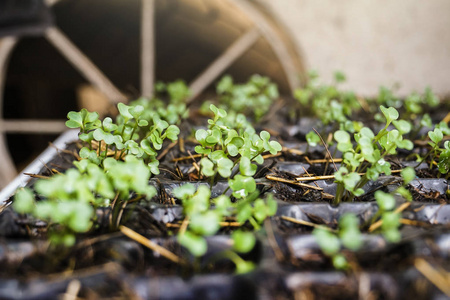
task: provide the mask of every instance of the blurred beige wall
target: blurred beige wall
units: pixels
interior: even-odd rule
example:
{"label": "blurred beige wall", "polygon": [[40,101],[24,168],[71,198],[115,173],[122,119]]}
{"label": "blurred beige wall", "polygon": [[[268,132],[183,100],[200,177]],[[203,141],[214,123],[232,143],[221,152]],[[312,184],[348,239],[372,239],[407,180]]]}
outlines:
{"label": "blurred beige wall", "polygon": [[278,20],[287,27],[299,48],[308,69],[315,69],[327,81],[331,80],[333,71],[341,69],[347,76],[348,82],[345,87],[353,89],[362,95],[372,95],[377,93],[379,85],[391,86],[396,83],[402,84],[399,93],[403,95],[413,90],[422,91],[425,86],[429,85],[439,94],[450,95],[450,0],[341,0],[258,0],[272,10]]}

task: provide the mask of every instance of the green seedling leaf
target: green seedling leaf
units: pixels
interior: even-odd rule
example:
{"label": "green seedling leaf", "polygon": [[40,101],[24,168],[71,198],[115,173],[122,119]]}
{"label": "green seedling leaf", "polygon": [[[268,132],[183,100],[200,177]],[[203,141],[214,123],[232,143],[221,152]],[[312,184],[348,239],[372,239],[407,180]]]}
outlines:
{"label": "green seedling leaf", "polygon": [[151,173],[155,175],[156,175],[160,174],[159,167],[159,161],[157,159],[153,159],[146,165],[148,166]]}
{"label": "green seedling leaf", "polygon": [[15,195],[14,200],[12,205],[14,209],[15,210],[19,213],[29,213],[33,211],[34,207],[35,199],[33,193],[30,189],[26,188],[22,188],[17,191]]}
{"label": "green seedling leaf", "polygon": [[351,142],[349,133],[346,133],[348,132],[341,130],[339,130],[334,133],[334,139],[339,143],[349,143]]}
{"label": "green seedling leaf", "polygon": [[178,239],[179,243],[190,251],[193,255],[198,257],[203,255],[206,253],[207,249],[207,244],[205,239],[204,238],[193,233],[188,231],[187,231],[182,234],[178,235]]}
{"label": "green seedling leaf", "polygon": [[334,255],[338,253],[340,249],[340,243],[339,238],[332,233],[325,229],[320,227],[318,227],[314,229],[313,234],[316,239],[317,242],[321,249],[325,254],[330,256]]}
{"label": "green seedling leaf", "polygon": [[227,112],[225,110],[221,109],[220,109],[213,104],[210,105],[210,110],[213,111],[213,112],[215,116],[215,121],[219,118],[223,118],[227,116]]}
{"label": "green seedling leaf", "polygon": [[252,164],[249,158],[247,157],[241,157],[239,168],[241,174],[245,176],[252,176],[256,173],[257,167],[256,165]]}
{"label": "green seedling leaf", "polygon": [[236,218],[239,223],[243,223],[247,221],[252,215],[252,212],[253,210],[251,205],[247,203],[247,204],[240,206],[240,207],[237,213]]}
{"label": "green seedling leaf", "polygon": [[256,190],[256,183],[253,177],[245,176],[238,174],[233,179],[229,179],[228,182],[230,187],[233,191],[233,196],[240,199],[245,197]]}
{"label": "green seedling leaf", "polygon": [[67,114],[67,118],[70,119],[65,123],[68,128],[79,128],[84,129],[84,126],[82,117],[81,112],[77,112],[71,111]]}
{"label": "green seedling leaf", "polygon": [[223,76],[217,85],[216,90],[218,94],[225,94],[223,93],[228,92],[232,89],[233,85],[233,80],[231,76],[227,75],[226,75],[224,76]]}
{"label": "green seedling leaf", "polygon": [[348,268],[348,264],[347,260],[344,255],[340,254],[337,254],[332,257],[333,266],[337,269],[340,270],[344,270]]}
{"label": "green seedling leaf", "polygon": [[420,121],[420,125],[428,128],[434,127],[433,126],[432,120],[429,114],[427,113],[425,113],[421,119]]}
{"label": "green seedling leaf", "polygon": [[435,128],[434,131],[429,131],[428,134],[429,138],[433,141],[435,145],[437,145],[441,142],[443,138],[443,134],[441,130],[437,128]]}
{"label": "green seedling leaf", "polygon": [[154,156],[158,154],[157,153],[153,148],[151,142],[147,139],[143,139],[140,143],[140,145],[143,151],[150,156]]}
{"label": "green seedling leaf", "polygon": [[399,115],[398,111],[393,107],[391,107],[387,108],[382,105],[381,104],[380,108],[386,120],[387,125],[391,123],[393,121],[398,119]]}
{"label": "green seedling leaf", "polygon": [[187,197],[193,196],[196,190],[195,186],[192,184],[188,183],[174,189],[173,192],[174,196],[179,199],[183,200],[189,198]]}
{"label": "green seedling leaf", "polygon": [[245,232],[241,230],[237,230],[232,234],[233,244],[233,248],[237,251],[241,253],[246,253],[252,250],[254,247],[256,243],[256,239],[253,233],[251,232]]}
{"label": "green seedling leaf", "polygon": [[189,227],[192,231],[201,236],[208,236],[212,235],[216,233],[220,227],[219,223],[221,220],[221,216],[214,211],[207,211],[201,214],[196,214],[191,216],[190,221]]}
{"label": "green seedling leaf", "polygon": [[313,147],[317,146],[320,142],[320,137],[313,131],[311,131],[307,133],[306,136],[307,144],[308,142],[309,146]]}
{"label": "green seedling leaf", "polygon": [[358,250],[362,246],[361,234],[359,228],[359,220],[354,214],[348,213],[342,216],[339,221],[339,229],[340,227],[339,233],[342,243],[345,247],[354,251]]}
{"label": "green seedling leaf", "polygon": [[250,261],[245,261],[243,260],[236,263],[236,273],[239,274],[244,274],[249,272],[255,269],[255,265],[254,263]]}
{"label": "green seedling leaf", "polygon": [[180,132],[180,130],[177,126],[173,125],[170,125],[166,130],[165,135],[166,133],[166,137],[172,141],[174,141],[178,139],[178,136]]}
{"label": "green seedling leaf", "polygon": [[412,126],[410,122],[403,120],[399,120],[397,121],[393,121],[394,126],[395,126],[400,133],[401,134],[403,135],[409,133],[411,130]]}
{"label": "green seedling leaf", "polygon": [[215,175],[214,167],[214,163],[212,161],[205,157],[200,160],[201,170],[201,171],[205,176],[210,177]]}
{"label": "green seedling leaf", "polygon": [[125,119],[125,123],[129,122],[127,121],[133,118],[132,114],[129,112],[130,106],[126,105],[123,103],[118,103],[118,105],[117,105],[120,115]]}
{"label": "green seedling leaf", "polygon": [[411,193],[404,187],[402,186],[398,188],[396,188],[398,189],[394,192],[400,195],[404,198],[409,201],[412,201],[412,197]]}
{"label": "green seedling leaf", "polygon": [[229,159],[224,157],[217,160],[217,170],[220,175],[224,178],[226,178],[230,177],[234,163]]}
{"label": "green seedling leaf", "polygon": [[378,205],[382,211],[389,211],[395,208],[395,199],[392,195],[379,190],[377,191],[376,191],[374,195]]}
{"label": "green seedling leaf", "polygon": [[416,176],[414,168],[410,167],[406,167],[401,171],[401,175],[403,179],[403,184],[406,185],[410,183],[415,177]]}

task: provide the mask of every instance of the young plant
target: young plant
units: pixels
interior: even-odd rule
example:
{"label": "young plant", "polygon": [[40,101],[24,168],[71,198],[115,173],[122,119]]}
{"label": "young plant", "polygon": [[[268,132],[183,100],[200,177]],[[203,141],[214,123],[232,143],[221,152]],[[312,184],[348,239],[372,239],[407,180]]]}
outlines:
{"label": "young plant", "polygon": [[[375,135],[371,129],[364,127],[354,134],[354,139],[356,143],[355,148],[348,132],[341,130],[334,132],[334,138],[337,143],[337,149],[342,152],[343,161],[339,170],[335,173],[335,177],[337,184],[337,190],[334,204],[338,204],[342,201],[350,201],[355,197],[361,196],[364,192],[362,188],[369,180],[377,180],[380,174],[391,175],[390,163],[385,160],[385,157],[396,153],[397,149],[404,149],[411,150],[413,146],[412,142],[402,137],[411,130],[411,124],[403,120],[397,121],[399,115],[396,109],[379,106],[385,118],[385,127]],[[390,123],[393,123],[396,129],[389,130]],[[364,172],[361,176],[360,172]]]}
{"label": "young plant", "polygon": [[178,139],[179,129],[176,125],[170,125],[165,121],[157,117],[155,117],[149,121],[144,118],[144,107],[140,105],[130,106],[120,103],[118,105],[119,114],[114,124],[112,119],[108,117],[102,121],[98,119],[98,114],[89,112],[85,108],[78,112],[69,112],[66,126],[70,128],[80,128],[79,138],[87,145],[81,149],[79,154],[81,158],[87,159],[96,164],[102,165],[104,160],[108,157],[112,157],[120,159],[128,155],[132,155],[143,160],[148,166],[150,170],[153,174],[159,174],[157,155],[157,151],[161,149],[165,138],[174,141]]}
{"label": "young plant", "polygon": [[[189,223],[186,230],[180,230],[177,237],[180,244],[187,248],[193,255],[198,257],[204,255],[207,250],[207,245],[205,237],[216,234],[220,228],[220,222],[226,217],[236,217],[238,222],[243,224],[248,221],[253,225],[255,229],[259,229],[261,224],[266,218],[275,214],[277,207],[276,202],[270,193],[265,199],[259,198],[255,192],[256,186],[253,181],[254,188],[248,189],[248,183],[239,184],[237,179],[232,188],[234,193],[237,193],[239,201],[233,203],[229,197],[225,195],[212,199],[210,189],[203,185],[199,186],[196,191],[194,184],[186,184],[174,190],[174,196],[182,201],[184,214]],[[233,246],[233,250],[225,250],[221,255],[228,258],[236,264],[236,273],[242,273],[250,271],[254,267],[253,264],[242,259],[236,252],[242,253],[246,253],[252,250],[256,242],[256,238],[252,232],[245,231],[238,229],[232,233]],[[251,190],[251,196],[246,197],[246,193],[241,193],[233,188]]]}
{"label": "young plant", "polygon": [[318,75],[314,72],[310,72],[309,77],[309,81],[305,88],[298,89],[295,91],[294,96],[298,101],[299,106],[298,110],[308,116],[313,116],[317,117],[326,125],[336,123],[345,123],[348,119],[349,116],[360,110],[361,107],[356,97],[353,92],[342,91],[338,89],[338,85],[346,80],[346,78],[344,74],[340,72],[335,72],[334,77],[335,83],[331,85],[327,85],[319,84],[318,79]]}
{"label": "young plant", "polygon": [[269,78],[258,75],[254,75],[244,84],[235,84],[231,76],[225,75],[219,82],[216,89],[217,93],[219,96],[219,106],[229,111],[233,111],[237,113],[241,113],[247,116],[252,116],[258,122],[269,110],[272,104],[279,96],[278,90],[275,83],[271,82]]}
{"label": "young plant", "polygon": [[[161,82],[158,82],[155,87],[158,97],[152,98],[154,99],[141,98],[130,103],[131,106],[135,106],[139,105],[145,108],[142,117],[142,118],[150,123],[151,123],[153,119],[160,119],[165,121],[171,125],[180,125],[181,122],[189,116],[189,110],[187,109],[186,102],[190,95],[191,94],[186,84],[182,80],[178,80],[171,83],[165,84]],[[159,95],[164,96],[164,94],[168,94],[168,104],[159,99]]]}
{"label": "young plant", "polygon": [[[86,159],[74,163],[77,168],[69,169],[65,174],[57,174],[48,179],[38,179],[33,188],[42,200],[36,200],[33,191],[27,187],[16,192],[12,206],[18,213],[28,213],[37,218],[47,222],[50,227],[58,227],[58,231],[51,231],[50,238],[52,242],[65,244],[69,246],[75,244],[75,234],[89,231],[95,222],[95,210],[100,207],[113,206],[113,210],[117,212],[128,201],[132,198],[143,197],[149,199],[156,194],[155,188],[147,184],[151,174],[147,166],[140,160],[133,156],[128,156],[122,161],[118,161],[112,158],[106,158],[103,162],[103,168],[96,164]],[[112,228],[117,226],[120,218],[116,212]]]}
{"label": "young plant", "polygon": [[237,165],[241,176],[252,177],[256,172],[257,167],[253,162],[262,164],[264,160],[261,153],[268,152],[275,154],[282,149],[281,145],[275,141],[270,141],[270,134],[266,131],[261,131],[259,135],[248,127],[241,126],[245,122],[235,122],[234,127],[227,126],[227,112],[211,104],[210,109],[214,114],[214,118],[208,120],[208,129],[198,129],[194,135],[199,143],[195,148],[196,152],[203,156],[200,162],[201,168],[201,173],[205,176],[211,178],[211,185],[215,182],[217,173],[224,178],[231,178],[235,176],[231,173]]}
{"label": "young plant", "polygon": [[413,168],[409,167],[402,170],[401,175],[403,180],[403,184],[391,193],[386,193],[382,191],[376,191],[374,195],[379,208],[377,215],[376,214],[375,219],[379,217],[382,221],[381,230],[380,230],[384,237],[390,242],[396,242],[400,241],[401,237],[400,230],[399,232],[401,214],[395,211],[396,205],[396,201],[393,195],[400,195],[404,199],[408,201],[412,201],[412,196],[410,192],[406,189],[407,185],[415,178],[415,172]]}
{"label": "young plant", "polygon": [[349,265],[347,260],[341,252],[341,248],[343,247],[356,252],[362,245],[361,233],[359,227],[359,220],[353,213],[346,213],[339,220],[337,232],[330,231],[330,229],[326,227],[318,227],[314,229],[313,233],[319,246],[324,254],[331,257],[333,265],[336,269],[347,269]]}
{"label": "young plant", "polygon": [[437,164],[438,169],[440,173],[449,176],[448,174],[450,170],[450,141],[446,140],[443,144],[443,148],[440,148],[440,145],[444,138],[444,135],[442,131],[438,126],[433,131],[429,131],[428,134],[430,140],[429,144],[432,148],[430,152],[431,156],[430,168],[435,164]]}

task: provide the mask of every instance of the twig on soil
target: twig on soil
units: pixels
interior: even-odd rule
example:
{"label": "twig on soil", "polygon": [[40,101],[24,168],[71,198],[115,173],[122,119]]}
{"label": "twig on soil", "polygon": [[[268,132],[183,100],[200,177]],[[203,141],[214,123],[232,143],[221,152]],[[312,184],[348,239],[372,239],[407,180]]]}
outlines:
{"label": "twig on soil", "polygon": [[285,261],[285,257],[278,244],[275,237],[272,225],[270,219],[266,219],[264,222],[264,226],[266,230],[268,241],[269,244],[274,252],[276,259],[281,262],[281,261]]}
{"label": "twig on soil", "polygon": [[315,128],[313,128],[314,132],[318,135],[321,140],[322,143],[326,150],[328,155],[332,162],[336,172],[337,170],[338,172],[338,169],[333,158],[333,157],[330,152],[328,148],[328,147],[319,133]]}
{"label": "twig on soil", "polygon": [[180,227],[179,233],[180,235],[184,234],[187,229],[187,227],[189,224],[189,216],[186,216],[182,223]]}
{"label": "twig on soil", "polygon": [[282,150],[282,152],[287,152],[298,155],[302,155],[306,154],[304,152],[297,149],[287,148],[288,147],[283,147]]}
{"label": "twig on soil", "polygon": [[185,264],[184,260],[170,251],[162,247],[141,235],[134,231],[129,228],[122,225],[122,226],[119,227],[121,232],[128,237],[138,242],[152,250],[160,254],[171,261],[175,263]]}
{"label": "twig on soil", "polygon": [[279,151],[278,153],[274,155],[272,154],[263,155],[262,157],[265,159],[278,157],[282,155],[281,151],[280,153]]}
{"label": "twig on soil", "polygon": [[302,225],[317,228],[319,227],[332,232],[336,232],[336,230],[330,228],[322,225],[321,224],[317,224],[310,222],[293,218],[291,217],[285,216],[281,216],[281,219],[288,221],[293,223]]}
{"label": "twig on soil", "polygon": [[267,179],[280,182],[291,184],[299,186],[306,188],[309,188],[321,191],[323,191],[323,189],[322,188],[306,184],[301,183],[296,181],[297,180],[290,180],[282,178],[269,175],[267,175],[266,178]]}
{"label": "twig on soil", "polygon": [[331,162],[333,159],[335,163],[336,161],[337,163],[342,162],[342,158],[324,158],[326,159],[321,159],[309,160],[309,163],[313,164],[316,163],[324,163]]}
{"label": "twig on soil", "polygon": [[431,225],[428,223],[415,220],[408,219],[402,218],[401,217],[400,222],[401,224],[406,225],[422,227],[429,226]]}
{"label": "twig on soil", "polygon": [[414,265],[418,271],[432,283],[440,290],[450,298],[450,281],[449,283],[450,274],[444,271],[440,271],[434,268],[423,258],[416,258],[414,261]]}
{"label": "twig on soil", "polygon": [[[319,180],[334,179],[335,177],[335,175],[327,175],[323,176],[305,177],[297,177],[296,180],[299,181],[312,181]],[[403,170],[391,170],[391,173],[399,173]],[[357,173],[362,176],[366,174],[367,173]]]}
{"label": "twig on soil", "polygon": [[180,152],[183,153],[185,152],[185,147],[184,138],[180,137],[179,136],[178,143]]}
{"label": "twig on soil", "polygon": [[174,147],[177,145],[178,141],[177,141],[170,143],[157,157],[156,159],[159,161]]}
{"label": "twig on soil", "polygon": [[[233,222],[223,221],[218,223],[222,227],[238,227],[242,226],[242,223],[237,222]],[[175,228],[180,228],[185,224],[184,221],[180,224],[174,223],[166,223],[167,228],[168,227]],[[189,224],[189,222],[186,222],[186,224]],[[180,230],[181,232],[181,229]]]}
{"label": "twig on soil", "polygon": [[188,153],[189,155],[193,161],[193,165],[197,171],[199,175],[199,177],[201,176],[200,172],[200,168],[196,161],[194,157],[189,150]]}
{"label": "twig on soil", "polygon": [[81,283],[79,280],[75,279],[70,281],[67,287],[66,293],[64,294],[63,295],[62,299],[65,300],[75,300],[79,298],[77,296],[81,288]]}
{"label": "twig on soil", "polygon": [[[368,232],[372,232],[379,228],[383,223],[383,221],[381,219],[371,225],[368,230]],[[406,202],[402,204],[393,212],[398,213],[399,213],[403,211],[411,205],[411,202]]]}
{"label": "twig on soil", "polygon": [[29,173],[25,173],[23,174],[29,176],[33,178],[45,179],[49,179],[51,177],[47,176],[41,175]]}
{"label": "twig on soil", "polygon": [[193,159],[195,161],[194,157],[195,158],[200,158],[201,156],[201,154],[190,154],[192,155],[176,158],[172,159],[172,162],[176,162],[186,160]]}

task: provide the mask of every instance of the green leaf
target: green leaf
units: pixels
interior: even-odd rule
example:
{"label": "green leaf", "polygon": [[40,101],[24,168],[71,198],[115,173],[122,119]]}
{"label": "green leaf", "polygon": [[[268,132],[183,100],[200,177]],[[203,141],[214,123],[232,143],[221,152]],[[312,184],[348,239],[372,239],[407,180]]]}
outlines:
{"label": "green leaf", "polygon": [[443,134],[441,130],[437,128],[435,128],[434,131],[430,131],[429,130],[428,135],[433,142],[437,145],[441,142],[443,138]]}
{"label": "green leaf", "polygon": [[399,115],[398,111],[393,107],[391,107],[387,108],[381,105],[380,108],[386,120],[387,125],[391,123],[393,121],[398,119]]}
{"label": "green leaf", "polygon": [[348,132],[341,130],[339,130],[334,133],[334,138],[338,143],[342,143],[345,144],[349,143],[351,144],[350,136]]}
{"label": "green leaf", "polygon": [[256,267],[254,263],[250,261],[245,261],[243,260],[236,263],[236,273],[239,274],[243,274],[247,273],[251,271]]}
{"label": "green leaf", "polygon": [[230,177],[232,170],[234,164],[232,163],[234,162],[227,158],[222,158],[217,161],[217,170],[220,175],[224,178],[226,178]]}
{"label": "green leaf", "polygon": [[243,198],[245,197],[256,190],[256,183],[253,177],[245,176],[239,174],[233,177],[233,179],[229,179],[228,182],[230,186],[233,191],[233,195],[237,198]]}
{"label": "green leaf", "polygon": [[317,146],[320,142],[320,137],[313,131],[311,131],[307,133],[306,136],[307,143],[312,147],[313,147]]}
{"label": "green leaf", "polygon": [[191,196],[193,196],[196,190],[195,186],[192,184],[188,183],[174,189],[173,192],[174,196],[179,199],[182,200],[184,200]]}
{"label": "green leaf", "polygon": [[349,266],[347,260],[344,255],[341,254],[337,254],[332,257],[333,266],[337,269],[340,270],[344,270],[348,268]]}
{"label": "green leaf", "polygon": [[240,206],[240,207],[237,213],[236,218],[239,223],[243,223],[247,221],[252,215],[252,212],[253,210],[251,205],[247,203],[247,204]]}
{"label": "green leaf", "polygon": [[376,191],[374,195],[378,205],[382,211],[389,211],[395,208],[395,199],[392,195],[379,190],[377,191]]}
{"label": "green leaf", "polygon": [[256,243],[256,239],[253,233],[251,232],[245,232],[241,230],[237,230],[233,232],[232,236],[233,242],[234,240],[233,248],[237,251],[241,253],[246,253],[252,250],[254,247]]}
{"label": "green leaf", "polygon": [[178,136],[180,132],[180,130],[177,126],[173,125],[170,125],[166,130],[165,135],[166,133],[167,138],[171,140],[172,141],[174,141],[178,139]]}
{"label": "green leaf", "polygon": [[216,173],[214,170],[214,164],[212,161],[205,157],[200,160],[201,170],[204,175],[208,177],[214,176]]}
{"label": "green leaf", "polygon": [[15,195],[14,200],[12,205],[14,209],[15,210],[19,213],[29,213],[33,211],[34,207],[35,199],[33,193],[30,189],[26,188],[22,188],[17,191]]}
{"label": "green leaf", "polygon": [[67,117],[69,120],[65,123],[67,127],[72,128],[84,128],[83,124],[83,120],[81,115],[82,114],[74,111],[70,111],[67,115]]}
{"label": "green leaf", "polygon": [[315,237],[318,244],[322,250],[326,255],[330,255],[330,256],[338,253],[340,249],[340,242],[337,236],[325,229],[320,227],[317,227],[313,232],[314,237]]}
{"label": "green leaf", "polygon": [[208,236],[212,235],[216,233],[220,227],[219,223],[221,219],[220,215],[214,211],[207,211],[201,214],[196,214],[191,216],[189,226],[190,230],[201,236]]}
{"label": "green leaf", "polygon": [[118,103],[117,107],[121,116],[124,117],[125,121],[125,123],[129,120],[133,118],[133,117],[129,111],[130,107],[131,106],[128,106],[123,103]]}
{"label": "green leaf", "polygon": [[207,250],[207,244],[205,239],[204,238],[193,233],[188,231],[187,231],[183,233],[185,234],[178,235],[178,239],[179,243],[190,251],[190,253],[197,257],[205,254]]}
{"label": "green leaf", "polygon": [[406,167],[401,171],[401,175],[403,179],[403,184],[406,185],[410,183],[415,177],[416,176],[414,168],[410,167]]}
{"label": "green leaf", "polygon": [[397,121],[393,121],[394,126],[395,126],[400,133],[401,134],[403,135],[409,133],[411,130],[412,126],[410,122],[403,120],[399,120]]}
{"label": "green leaf", "polygon": [[239,168],[241,174],[245,176],[252,176],[256,173],[257,167],[256,165],[252,164],[249,158],[247,157],[241,157]]}

